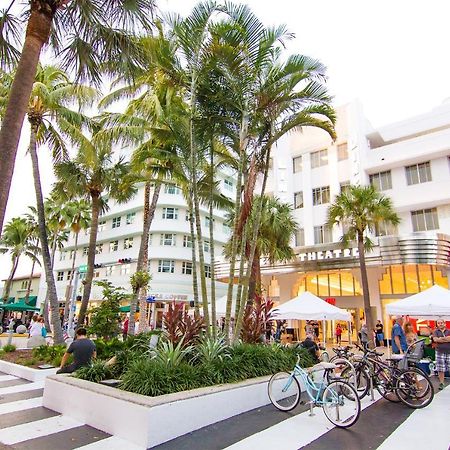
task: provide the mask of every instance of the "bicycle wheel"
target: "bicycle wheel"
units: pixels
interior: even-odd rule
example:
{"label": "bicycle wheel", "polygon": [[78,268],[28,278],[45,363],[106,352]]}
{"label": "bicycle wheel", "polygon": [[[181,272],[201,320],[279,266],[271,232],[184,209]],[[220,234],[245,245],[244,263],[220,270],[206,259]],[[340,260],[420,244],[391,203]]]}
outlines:
{"label": "bicycle wheel", "polygon": [[268,395],[273,405],[278,409],[282,411],[289,411],[295,408],[298,404],[300,400],[301,392],[300,384],[293,374],[291,374],[284,372],[280,372],[275,374],[270,378],[268,386]]}
{"label": "bicycle wheel", "polygon": [[344,381],[335,380],[328,385],[325,389],[322,396],[322,407],[325,415],[330,422],[337,427],[342,428],[349,428],[358,420],[360,413],[361,407],[357,392],[352,385]]}
{"label": "bicycle wheel", "polygon": [[370,380],[368,375],[365,370],[361,369],[355,369],[356,375],[356,380],[354,379],[354,375],[350,367],[348,367],[343,370],[341,375],[343,379],[355,387],[358,393],[359,399],[363,399],[369,392],[370,386]]}
{"label": "bicycle wheel", "polygon": [[418,409],[428,406],[432,401],[434,397],[434,389],[427,375],[422,371],[415,368],[411,368],[402,372],[398,377],[396,381],[396,389],[399,399],[406,405],[411,408]]}
{"label": "bicycle wheel", "polygon": [[391,374],[388,369],[384,369],[379,371],[374,379],[374,385],[382,397],[391,402],[396,403],[401,402],[397,395],[395,387],[395,383],[392,378]]}

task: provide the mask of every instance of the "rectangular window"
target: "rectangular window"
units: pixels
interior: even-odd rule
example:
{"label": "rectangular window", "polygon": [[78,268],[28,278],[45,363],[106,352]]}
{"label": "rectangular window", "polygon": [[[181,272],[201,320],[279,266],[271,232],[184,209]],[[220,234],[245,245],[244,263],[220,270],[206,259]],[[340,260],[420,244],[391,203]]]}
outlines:
{"label": "rectangular window", "polygon": [[330,201],[330,189],[329,185],[324,187],[316,188],[312,190],[313,198],[313,205],[319,205],[327,203],[331,202]]}
{"label": "rectangular window", "polygon": [[152,245],[153,235],[152,233],[149,234],[149,238],[148,245],[150,246]]}
{"label": "rectangular window", "polygon": [[176,244],[176,234],[164,233],[160,235],[160,245],[163,246],[175,246]]}
{"label": "rectangular window", "polygon": [[224,186],[225,190],[230,191],[230,192],[233,191],[234,186],[232,181],[228,179],[224,179]]}
{"label": "rectangular window", "polygon": [[430,162],[429,161],[423,163],[411,165],[405,167],[406,173],[407,184],[412,185],[432,181]]}
{"label": "rectangular window", "polygon": [[116,217],[112,219],[112,229],[117,228],[121,226],[121,216],[117,217]]}
{"label": "rectangular window", "polygon": [[182,265],[182,274],[189,275],[193,274],[192,273],[193,266],[191,262],[183,262]]}
{"label": "rectangular window", "polygon": [[332,242],[332,234],[331,230],[328,226],[324,225],[320,226],[315,226],[314,229],[314,243],[316,244],[320,244]]}
{"label": "rectangular window", "polygon": [[103,250],[103,244],[97,244],[96,247],[96,255],[99,254],[101,254]]}
{"label": "rectangular window", "polygon": [[21,285],[21,289],[27,289],[28,284],[28,280],[23,280],[25,281],[22,281]]}
{"label": "rectangular window", "polygon": [[100,221],[99,220],[98,227],[98,232],[101,232],[105,230],[106,228],[106,221],[104,220]]}
{"label": "rectangular window", "polygon": [[173,260],[159,260],[158,265],[158,272],[161,273],[174,273],[175,263],[175,261]]}
{"label": "rectangular window", "polygon": [[129,275],[131,272],[131,264],[122,264],[120,267],[120,275]]}
{"label": "rectangular window", "polygon": [[222,225],[222,229],[223,233],[228,235],[231,234],[231,230],[230,226],[226,223],[223,223]]}
{"label": "rectangular window", "polygon": [[131,238],[125,238],[124,241],[123,247],[125,250],[133,247],[133,237],[129,237]]}
{"label": "rectangular window", "polygon": [[106,276],[113,276],[115,274],[116,266],[112,265],[113,266],[107,266],[105,272],[106,272]]}
{"label": "rectangular window", "polygon": [[412,223],[414,232],[421,231],[425,231],[439,229],[438,213],[436,208],[429,208],[431,209],[426,209],[414,211],[411,212]]}
{"label": "rectangular window", "polygon": [[295,246],[303,246],[305,245],[305,241],[304,230],[305,229],[301,228],[299,229],[298,229],[295,235]]}
{"label": "rectangular window", "polygon": [[338,161],[340,161],[348,159],[348,148],[347,143],[342,143],[337,146],[337,149]]}
{"label": "rectangular window", "polygon": [[191,235],[184,235],[183,238],[183,247],[188,248],[192,248],[192,239]]}
{"label": "rectangular window", "polygon": [[59,271],[58,273],[57,271],[57,281],[63,281],[64,279],[64,273],[63,271]]}
{"label": "rectangular window", "polygon": [[203,243],[203,245],[204,251],[209,253],[210,251],[210,242],[205,240]]}
{"label": "rectangular window", "polygon": [[109,244],[109,250],[110,252],[114,252],[118,250],[118,240],[114,240],[116,241],[111,241]]}
{"label": "rectangular window", "polygon": [[349,181],[345,181],[345,182],[340,183],[340,191],[341,193],[345,192],[345,193],[349,191],[350,186],[350,182]]}
{"label": "rectangular window", "polygon": [[392,185],[391,172],[390,170],[382,172],[370,175],[370,184],[375,188],[380,191],[382,191],[392,189]]}
{"label": "rectangular window", "polygon": [[131,212],[133,213],[128,213],[126,216],[126,224],[128,225],[133,224],[135,220],[136,214],[135,212]]}
{"label": "rectangular window", "polygon": [[83,247],[83,255],[86,256],[87,256],[89,251],[89,247],[85,246],[87,247]]}
{"label": "rectangular window", "polygon": [[70,257],[69,257],[71,261],[73,259],[75,254],[75,250],[71,250],[70,253]]}
{"label": "rectangular window", "polygon": [[302,170],[302,155],[293,158],[293,172],[296,173],[301,172]]}
{"label": "rectangular window", "polygon": [[64,261],[66,257],[66,253],[65,251],[61,251],[60,253],[60,257],[59,259],[60,261]]}
{"label": "rectangular window", "polygon": [[69,270],[68,272],[67,270],[67,274],[66,278],[68,282],[69,281],[73,278],[72,277],[73,274],[71,270]]}
{"label": "rectangular window", "polygon": [[381,236],[389,236],[397,234],[397,230],[395,226],[387,223],[383,221],[381,221],[375,225],[375,232],[376,236],[380,237]]}
{"label": "rectangular window", "polygon": [[327,149],[324,149],[319,151],[313,152],[310,154],[311,158],[311,168],[316,168],[322,166],[324,166],[328,164],[328,153]]}
{"label": "rectangular window", "polygon": [[296,192],[298,193],[294,193],[294,208],[297,209],[303,208],[303,192]]}
{"label": "rectangular window", "polygon": [[205,272],[205,277],[207,278],[211,278],[211,267],[210,265],[206,265],[204,266]]}
{"label": "rectangular window", "polygon": [[167,185],[166,183],[165,188],[165,193],[168,194],[174,195],[179,194],[181,193],[181,189],[178,186],[174,185]]}
{"label": "rectangular window", "polygon": [[177,220],[178,218],[178,208],[168,207],[164,207],[163,210],[162,218],[164,219],[173,220]]}
{"label": "rectangular window", "polygon": [[204,220],[205,226],[205,227],[209,229],[209,228],[211,225],[211,221],[210,217],[206,216]]}

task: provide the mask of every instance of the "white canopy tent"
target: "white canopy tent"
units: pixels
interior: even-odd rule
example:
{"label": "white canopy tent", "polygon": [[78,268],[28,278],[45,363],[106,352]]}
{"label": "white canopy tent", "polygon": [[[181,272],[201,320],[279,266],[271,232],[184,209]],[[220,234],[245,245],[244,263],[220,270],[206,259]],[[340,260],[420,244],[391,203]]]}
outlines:
{"label": "white canopy tent", "polygon": [[437,285],[435,285],[430,288],[417,294],[408,297],[386,306],[386,312],[390,315],[402,316],[406,315],[418,318],[422,318],[430,320],[434,320],[440,318],[447,320],[450,320],[450,290],[449,290]]}
{"label": "white canopy tent", "polygon": [[[328,303],[320,298],[307,291],[292,299],[276,308],[272,309],[272,319],[277,320],[319,320],[323,321],[330,320],[340,320],[350,322],[351,320],[351,314],[346,311]],[[325,324],[323,324],[323,330],[325,331]],[[324,342],[325,340],[325,333],[324,334]]]}

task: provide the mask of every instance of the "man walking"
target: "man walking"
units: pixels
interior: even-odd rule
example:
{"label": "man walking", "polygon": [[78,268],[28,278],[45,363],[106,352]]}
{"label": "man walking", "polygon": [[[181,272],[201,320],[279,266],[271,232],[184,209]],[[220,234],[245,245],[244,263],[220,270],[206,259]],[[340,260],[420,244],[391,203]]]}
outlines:
{"label": "man walking", "polygon": [[404,353],[407,349],[407,343],[405,334],[402,326],[403,324],[403,319],[404,318],[400,317],[396,319],[392,329],[392,350],[394,354],[400,354]]}
{"label": "man walking", "polygon": [[365,324],[364,322],[360,330],[360,338],[361,344],[365,350],[366,348],[367,350],[369,341],[368,334],[368,330],[366,322]]}
{"label": "man walking", "polygon": [[445,320],[439,320],[435,323],[437,327],[433,334],[433,341],[436,345],[436,368],[438,372],[439,382],[439,390],[444,389],[444,378],[445,372],[450,372],[450,330],[446,328]]}
{"label": "man walking", "polygon": [[[89,365],[91,363],[91,359],[96,357],[96,349],[95,345],[91,340],[87,338],[87,332],[85,328],[79,328],[76,332],[76,340],[71,343],[63,356],[60,368],[57,372],[57,374],[72,373],[81,367]],[[68,358],[73,352],[74,360],[73,364],[66,365]]]}

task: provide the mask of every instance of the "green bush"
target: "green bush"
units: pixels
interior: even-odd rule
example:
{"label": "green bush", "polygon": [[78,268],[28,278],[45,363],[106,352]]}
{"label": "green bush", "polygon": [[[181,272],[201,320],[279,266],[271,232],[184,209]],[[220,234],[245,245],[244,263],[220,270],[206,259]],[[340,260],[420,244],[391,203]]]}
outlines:
{"label": "green bush", "polygon": [[76,371],[76,375],[78,378],[97,383],[101,381],[106,379],[111,378],[111,369],[106,365],[105,361],[96,361],[89,366],[82,367]]}
{"label": "green bush", "polygon": [[101,338],[94,340],[95,346],[96,344],[97,358],[107,360],[111,358],[124,348],[125,343],[117,338],[114,338],[110,340],[105,340]]}
{"label": "green bush", "polygon": [[8,344],[3,347],[3,351],[8,353],[10,352],[14,352],[16,350],[16,346],[11,344]]}
{"label": "green bush", "polygon": [[[63,356],[66,351],[66,346],[62,344],[62,345],[49,346],[43,345],[33,349],[32,352],[33,357],[37,360],[43,361],[56,367],[60,366],[61,362]],[[67,363],[69,364],[74,360],[71,354]]]}

